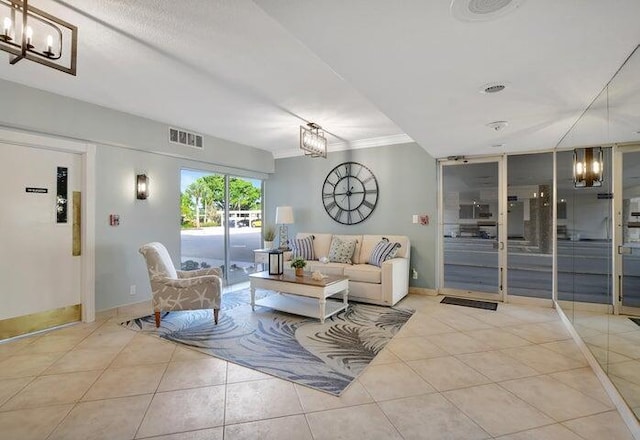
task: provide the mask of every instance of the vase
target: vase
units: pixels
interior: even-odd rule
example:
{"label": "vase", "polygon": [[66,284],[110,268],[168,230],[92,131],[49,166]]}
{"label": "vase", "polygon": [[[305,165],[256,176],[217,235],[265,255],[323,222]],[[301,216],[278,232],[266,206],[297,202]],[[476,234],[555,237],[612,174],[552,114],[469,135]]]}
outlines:
{"label": "vase", "polygon": [[273,247],[273,241],[269,241],[265,240],[263,242],[264,249],[272,249]]}
{"label": "vase", "polygon": [[302,268],[295,268],[295,276],[300,277],[304,276],[304,269]]}

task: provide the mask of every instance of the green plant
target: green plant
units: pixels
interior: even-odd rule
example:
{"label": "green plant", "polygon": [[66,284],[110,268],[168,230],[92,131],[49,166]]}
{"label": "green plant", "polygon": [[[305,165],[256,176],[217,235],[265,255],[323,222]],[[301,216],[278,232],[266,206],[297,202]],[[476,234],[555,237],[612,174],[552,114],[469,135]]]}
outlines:
{"label": "green plant", "polygon": [[266,241],[274,241],[275,237],[275,228],[271,226],[266,226],[263,230],[263,239]]}
{"label": "green plant", "polygon": [[296,269],[305,267],[307,263],[302,257],[296,257],[291,260],[290,265],[292,268],[296,268]]}

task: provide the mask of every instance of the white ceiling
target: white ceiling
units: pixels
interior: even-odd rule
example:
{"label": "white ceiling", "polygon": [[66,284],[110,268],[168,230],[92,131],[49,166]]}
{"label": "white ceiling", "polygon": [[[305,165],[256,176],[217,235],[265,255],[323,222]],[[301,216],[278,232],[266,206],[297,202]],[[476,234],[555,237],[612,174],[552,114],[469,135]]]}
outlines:
{"label": "white ceiling", "polygon": [[[276,158],[298,153],[298,126],[313,120],[330,132],[330,150],[415,141],[434,157],[548,149],[555,147],[640,41],[640,0],[526,0],[510,14],[485,22],[460,21],[450,14],[450,0],[255,0],[181,0],[131,1],[113,0],[33,0],[29,3],[79,26],[78,73],[76,78],[24,60],[10,67],[7,54],[0,55],[0,78],[157,120],[165,123],[272,151]],[[479,93],[482,85],[497,81],[509,83],[506,91],[491,95]],[[496,133],[485,125],[498,119],[510,122],[506,128]],[[486,5],[506,0],[473,0]]]}

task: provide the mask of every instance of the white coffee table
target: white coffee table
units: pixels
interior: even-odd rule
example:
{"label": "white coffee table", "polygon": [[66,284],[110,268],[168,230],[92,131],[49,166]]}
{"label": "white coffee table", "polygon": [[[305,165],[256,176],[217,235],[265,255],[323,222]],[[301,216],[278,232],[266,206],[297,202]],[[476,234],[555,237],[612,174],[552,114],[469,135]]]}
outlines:
{"label": "white coffee table", "polygon": [[[320,281],[314,280],[308,273],[301,277],[297,277],[292,273],[286,272],[282,275],[270,275],[267,271],[249,274],[252,311],[256,304],[289,313],[316,318],[320,319],[323,324],[325,319],[348,307],[349,278],[345,276],[330,275]],[[255,301],[255,292],[257,288],[275,291],[279,294],[268,296],[260,300]],[[342,301],[326,299],[340,292],[344,293]]]}

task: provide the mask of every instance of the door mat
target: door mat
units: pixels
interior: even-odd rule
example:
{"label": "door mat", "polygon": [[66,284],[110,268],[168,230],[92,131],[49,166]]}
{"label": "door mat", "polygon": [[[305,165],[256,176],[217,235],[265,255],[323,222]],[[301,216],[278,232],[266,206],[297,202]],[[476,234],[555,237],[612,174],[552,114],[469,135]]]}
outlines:
{"label": "door mat", "polygon": [[467,299],[452,297],[445,296],[441,302],[441,303],[446,304],[457,305],[494,311],[497,310],[497,303],[492,302],[482,301]]}
{"label": "door mat", "polygon": [[628,318],[637,325],[640,326],[640,318],[630,318],[632,317]]}

